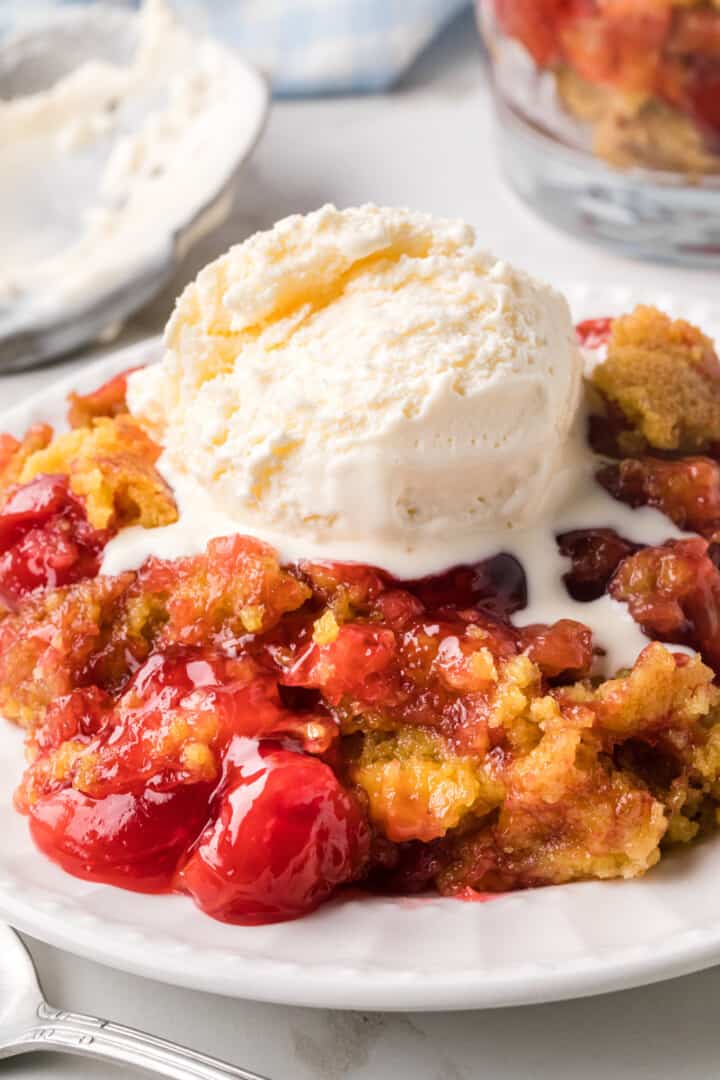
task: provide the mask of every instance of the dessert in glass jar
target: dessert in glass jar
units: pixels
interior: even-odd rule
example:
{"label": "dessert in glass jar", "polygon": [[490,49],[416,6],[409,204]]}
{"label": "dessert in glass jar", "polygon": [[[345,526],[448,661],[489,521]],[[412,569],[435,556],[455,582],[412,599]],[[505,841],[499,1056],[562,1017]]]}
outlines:
{"label": "dessert in glass jar", "polygon": [[491,52],[497,104],[502,117],[502,155],[506,172],[517,191],[565,227],[617,243],[638,254],[694,262],[720,262],[720,219],[716,210],[720,193],[720,4],[715,0],[481,0],[479,7],[483,30]]}

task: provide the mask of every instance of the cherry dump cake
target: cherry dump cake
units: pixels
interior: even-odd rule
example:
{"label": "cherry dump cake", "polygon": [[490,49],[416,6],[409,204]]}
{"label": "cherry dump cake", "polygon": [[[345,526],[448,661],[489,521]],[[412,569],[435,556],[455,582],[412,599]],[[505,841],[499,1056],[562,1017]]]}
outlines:
{"label": "cherry dump cake", "polygon": [[[363,226],[327,207],[313,222],[296,218],[245,244],[184,294],[168,331],[168,354],[158,367],[116,378],[90,395],[72,395],[67,432],[40,426],[0,444],[3,495],[0,516],[0,712],[25,728],[28,764],[15,798],[41,851],[74,875],[139,891],[188,893],[206,913],[229,922],[255,924],[302,916],[350,882],[375,893],[468,896],[587,879],[641,876],[670,847],[714,828],[720,797],[720,575],[716,547],[720,518],[720,367],[712,343],[700,330],[649,307],[579,325],[577,343],[565,333],[566,307],[547,290],[555,322],[533,323],[529,278],[473,253],[463,232],[422,234],[430,219],[363,208]],[[423,335],[430,313],[423,303],[413,330],[402,301],[429,287],[451,308],[470,271],[483,342],[506,316],[521,347],[555,343],[546,381],[587,364],[583,387],[566,378],[568,418],[560,435],[580,473],[560,453],[553,477],[517,462],[513,442],[483,444],[484,417],[451,456],[473,486],[467,452],[480,470],[495,462],[484,492],[499,499],[498,470],[528,485],[518,516],[539,485],[559,484],[549,517],[492,532],[482,523],[422,524],[437,479],[432,444],[420,429],[438,398],[396,418],[420,442],[419,464],[402,506],[414,505],[406,536],[421,538],[422,559],[389,544],[385,568],[321,557],[301,535],[305,556],[285,557],[258,535],[252,513],[246,534],[207,513],[200,527],[179,472],[183,440],[172,455],[174,413],[191,377],[193,401],[206,391],[216,402],[241,353],[250,406],[259,342],[269,326],[273,369],[300,361],[299,327],[327,325],[329,307],[369,300],[374,326],[387,330],[382,303],[398,304],[394,354],[408,348],[397,327]],[[254,483],[256,510],[301,440],[288,418]],[[249,329],[226,323],[216,302],[236,288],[243,309],[269,301],[280,309],[274,324],[264,308]],[[433,570],[423,560],[431,539],[454,554],[464,527],[482,557]],[[457,397],[488,394],[497,411],[504,407],[497,379],[523,380],[516,367],[497,368],[498,342],[486,364],[492,375]],[[527,422],[539,427],[550,406],[529,376],[512,401],[540,409]],[[327,431],[326,397],[308,420],[296,395],[292,406],[308,425],[303,446]],[[459,306],[438,340],[467,361],[467,326],[454,335]],[[258,269],[258,243],[268,268],[262,297],[246,290],[242,266]],[[197,459],[235,436],[197,424]],[[333,279],[316,304],[292,293],[323,273]],[[363,509],[376,532],[385,526],[369,485]],[[441,361],[437,380],[466,378],[465,368]],[[308,227],[324,241],[311,250],[293,238]],[[232,428],[265,421],[223,409]],[[304,270],[288,280],[272,269],[274,261]],[[356,488],[376,480],[367,455]],[[354,348],[375,349],[357,322]],[[499,515],[511,516],[512,493],[502,489]],[[380,272],[390,274],[394,288],[374,290]],[[182,348],[194,355],[192,369],[183,369]],[[384,387],[385,366],[368,374]]]}

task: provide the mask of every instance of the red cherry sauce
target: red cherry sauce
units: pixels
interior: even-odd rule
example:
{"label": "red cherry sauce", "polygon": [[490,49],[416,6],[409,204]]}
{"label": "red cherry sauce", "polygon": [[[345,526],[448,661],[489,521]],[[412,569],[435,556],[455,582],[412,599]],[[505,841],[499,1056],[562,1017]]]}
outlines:
{"label": "red cherry sauce", "polygon": [[592,349],[600,348],[608,343],[611,334],[613,319],[609,317],[590,319],[582,321],[576,325],[576,336],[581,347]]}
{"label": "red cherry sauce", "polygon": [[72,788],[67,788],[46,796],[30,807],[30,826],[33,839],[42,852],[72,875],[140,892],[164,892],[170,890],[178,861],[206,823],[211,792],[207,785],[188,785],[165,791],[148,786],[138,793],[128,792],[95,799]]}
{"label": "red cherry sauce", "polygon": [[[77,691],[52,706],[45,736],[36,742],[42,752],[70,739],[80,742],[95,755],[93,795],[68,787],[49,787],[37,798],[26,800],[33,838],[42,852],[75,876],[146,892],[182,891],[190,893],[201,908],[220,920],[251,924],[293,918],[315,908],[340,884],[357,877],[367,857],[370,831],[358,804],[323,761],[302,751],[298,740],[283,742],[247,737],[237,732],[280,733],[299,739],[309,720],[313,735],[323,719],[285,709],[275,681],[257,671],[250,682],[238,676],[243,663],[210,651],[194,650],[151,655],[115,706],[95,688]],[[192,722],[187,710],[217,720],[216,750],[224,757],[220,782],[190,782],[182,761],[162,739],[177,717]]]}
{"label": "red cherry sauce", "polygon": [[63,586],[96,575],[99,569],[101,553],[111,533],[97,531],[89,524],[83,503],[70,491],[68,476],[41,474],[28,483],[12,489],[0,513],[0,601],[13,611],[22,597],[38,588]]}
{"label": "red cherry sauce", "polygon": [[409,581],[398,581],[398,586],[416,596],[428,611],[447,609],[459,610],[477,608],[499,619],[508,620],[510,615],[527,605],[527,584],[524,570],[520,562],[513,556],[507,553],[501,553],[491,558],[474,564],[457,566],[442,574]]}
{"label": "red cherry sauce", "polygon": [[358,877],[369,851],[369,831],[352,794],[343,788],[328,765],[316,758],[284,748],[281,744],[237,737],[229,750],[214,819],[208,824],[176,879],[176,886],[190,893],[202,910],[223,921],[250,925],[292,919],[315,909],[338,885]]}

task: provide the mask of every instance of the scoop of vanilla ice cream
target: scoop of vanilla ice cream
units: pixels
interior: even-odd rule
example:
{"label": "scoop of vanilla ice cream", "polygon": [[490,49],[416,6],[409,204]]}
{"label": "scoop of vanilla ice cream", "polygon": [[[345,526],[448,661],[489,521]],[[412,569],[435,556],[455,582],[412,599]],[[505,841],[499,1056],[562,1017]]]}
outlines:
{"label": "scoop of vanilla ice cream", "polygon": [[333,547],[348,541],[378,549],[409,551],[490,531],[524,528],[541,516],[564,452],[580,392],[581,362],[566,301],[554,290],[476,248],[474,231],[465,224],[408,211],[369,205],[340,211],[330,205],[305,216],[294,215],[255,235],[206,267],[182,294],[166,330],[166,352],[161,362],[129,377],[129,408],[166,448],[162,460],[174,476],[189,476],[242,526]]}

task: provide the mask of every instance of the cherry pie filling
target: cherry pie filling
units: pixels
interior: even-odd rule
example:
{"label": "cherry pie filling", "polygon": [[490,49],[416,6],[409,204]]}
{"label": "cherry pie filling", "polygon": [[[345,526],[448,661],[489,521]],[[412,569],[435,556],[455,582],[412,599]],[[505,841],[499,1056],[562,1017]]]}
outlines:
{"label": "cherry pie filling", "polygon": [[[172,521],[174,508],[150,450],[124,411],[122,377],[71,404],[69,435],[31,429],[23,443],[6,436],[0,446],[0,604],[0,711],[25,727],[28,765],[15,799],[40,850],[73,875],[144,892],[185,892],[212,917],[245,925],[284,920],[308,913],[349,882],[387,893],[438,892],[461,897],[590,878],[631,877],[647,871],[667,845],[687,841],[714,824],[720,797],[720,558],[720,367],[711,344],[697,329],[644,307],[626,317],[580,324],[579,341],[608,354],[591,375],[601,405],[588,433],[598,457],[597,484],[630,507],[653,506],[690,535],[645,547],[608,529],[577,530],[556,536],[567,562],[566,589],[581,605],[608,594],[626,608],[650,640],[632,668],[605,679],[596,674],[597,647],[582,620],[521,626],[528,590],[523,566],[509,553],[422,580],[400,581],[371,566],[314,561],[281,567],[271,547],[241,535],[212,540],[202,555],[171,560],[149,559],[137,570],[112,577],[99,574],[103,545],[125,523]],[[49,460],[56,471],[36,471]]]}

